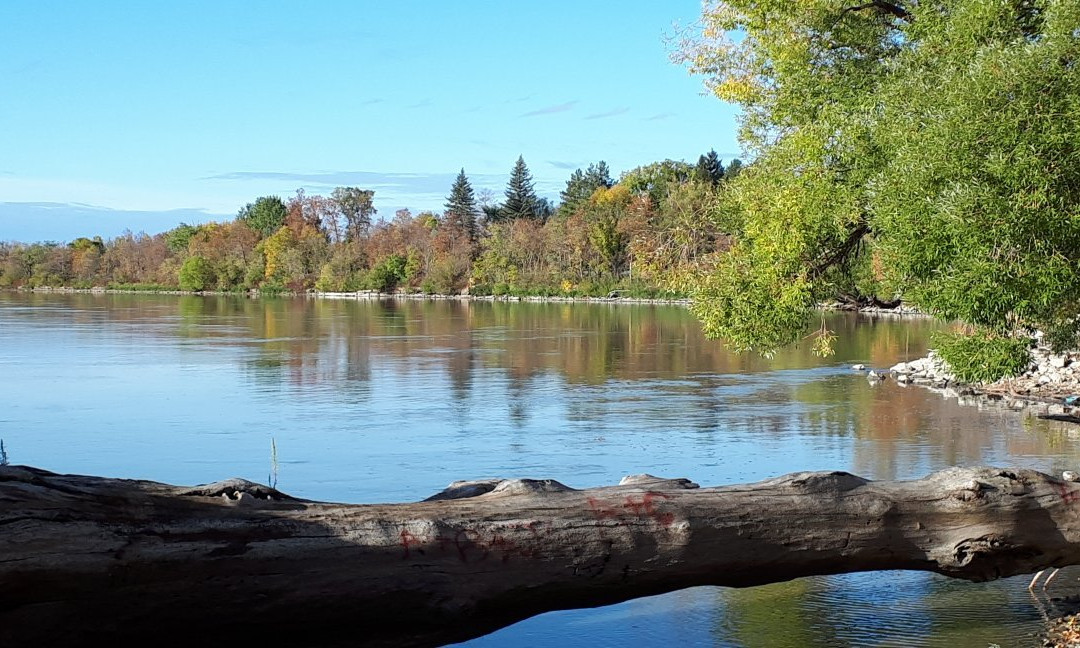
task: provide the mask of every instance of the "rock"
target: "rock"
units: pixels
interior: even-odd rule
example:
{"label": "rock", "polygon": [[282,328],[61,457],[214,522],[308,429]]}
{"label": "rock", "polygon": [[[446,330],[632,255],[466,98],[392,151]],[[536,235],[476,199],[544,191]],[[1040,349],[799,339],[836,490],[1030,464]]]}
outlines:
{"label": "rock", "polygon": [[1052,367],[1060,369],[1065,367],[1069,363],[1067,357],[1064,355],[1060,355],[1056,356],[1052,356],[1050,359],[1050,364]]}
{"label": "rock", "polygon": [[895,378],[898,383],[905,384],[909,382],[910,378],[908,374],[902,373],[897,373]]}
{"label": "rock", "polygon": [[872,370],[867,373],[867,377],[868,381],[875,384],[883,380],[886,377],[882,375],[873,370]]}
{"label": "rock", "polygon": [[891,368],[891,372],[899,374],[906,373],[910,370],[908,363],[902,362],[895,365]]}
{"label": "rock", "polygon": [[851,369],[857,371],[862,371],[866,369],[866,366],[863,364],[856,364],[852,365]]}

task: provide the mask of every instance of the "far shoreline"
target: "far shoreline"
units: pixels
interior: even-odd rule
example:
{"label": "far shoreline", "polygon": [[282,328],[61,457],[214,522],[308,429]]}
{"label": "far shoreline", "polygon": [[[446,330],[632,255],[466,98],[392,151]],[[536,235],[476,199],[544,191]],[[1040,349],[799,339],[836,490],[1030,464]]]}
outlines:
{"label": "far shoreline", "polygon": [[[312,290],[302,292],[290,291],[275,291],[267,294],[257,289],[242,291],[186,291],[178,289],[138,289],[51,287],[22,287],[0,289],[9,292],[52,294],[141,294],[191,296],[261,298],[299,298],[345,300],[459,301],[542,303],[574,303],[689,306],[692,300],[688,297],[653,298],[621,296],[615,293],[624,292],[617,289],[607,296],[579,295],[476,295],[467,293],[449,294],[397,291],[390,293],[367,290],[347,292],[327,292]],[[834,302],[819,303],[818,310],[829,312],[853,312],[862,314],[918,318],[931,317],[916,308],[902,304],[892,308],[873,306],[856,306]]]}

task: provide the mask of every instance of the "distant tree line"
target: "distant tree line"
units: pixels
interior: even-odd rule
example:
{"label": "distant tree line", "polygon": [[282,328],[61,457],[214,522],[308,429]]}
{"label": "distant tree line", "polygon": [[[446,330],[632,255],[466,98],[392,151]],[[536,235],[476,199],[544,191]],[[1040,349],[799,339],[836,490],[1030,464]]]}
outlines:
{"label": "distant tree line", "polygon": [[733,159],[726,167],[712,150],[693,163],[667,160],[629,170],[616,181],[603,160],[572,172],[557,204],[538,196],[525,159],[517,158],[501,203],[485,192],[478,196],[463,168],[452,184],[442,213],[400,210],[390,219],[377,219],[373,190],[340,186],[324,197],[299,190],[292,197],[263,196],[243,206],[233,221],[180,226],[156,236],[128,233],[113,239],[79,238],[69,243],[0,243],[0,287],[52,286],[204,291],[308,291],[403,290],[447,294],[467,291],[476,294],[597,295],[618,291],[638,295],[685,294],[685,276],[712,263],[713,255],[728,245],[728,231],[718,198],[742,164]]}

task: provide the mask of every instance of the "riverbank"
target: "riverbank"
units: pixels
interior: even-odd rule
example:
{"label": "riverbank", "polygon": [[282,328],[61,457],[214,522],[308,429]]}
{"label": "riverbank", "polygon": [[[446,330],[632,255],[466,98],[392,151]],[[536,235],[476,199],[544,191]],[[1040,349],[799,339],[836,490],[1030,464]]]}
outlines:
{"label": "riverbank", "polygon": [[[23,288],[13,289],[21,292],[72,294],[150,294],[224,296],[269,297],[302,297],[332,299],[391,299],[414,300],[564,303],[611,303],[677,305],[688,306],[691,301],[688,297],[653,298],[625,296],[616,290],[604,296],[590,295],[505,295],[443,294],[397,291],[390,293],[367,290],[350,292],[290,291],[278,291],[267,293],[254,289],[247,291],[187,291],[162,288],[142,289],[121,289],[100,287],[86,288],[54,287],[38,287],[29,289]],[[826,302],[819,305],[819,310],[856,312],[864,314],[903,317],[930,317],[914,307],[902,304],[892,308],[873,306],[854,307],[836,302]]]}
{"label": "riverbank", "polygon": [[190,291],[163,289],[118,289],[99,287],[90,288],[39,287],[30,289],[20,288],[12,291],[49,294],[146,294],[192,296],[239,296],[251,298],[270,297],[297,297],[327,299],[445,301],[525,302],[556,303],[609,303],[675,305],[688,306],[691,300],[685,297],[649,298],[622,296],[617,291],[605,296],[498,295],[442,294],[415,292],[401,292],[386,293],[368,290],[355,292],[279,291],[268,293],[254,289],[247,291]]}
{"label": "riverbank", "polygon": [[1080,420],[1080,352],[1076,351],[1055,354],[1047,347],[1040,345],[1032,350],[1032,360],[1027,369],[1018,376],[999,380],[992,383],[964,383],[956,379],[946,362],[932,350],[924,357],[913,361],[898,363],[884,373],[871,370],[867,375],[871,383],[891,377],[899,384],[925,387],[938,392],[945,397],[958,399],[961,404],[999,407],[1014,410],[1026,410],[1038,415]]}

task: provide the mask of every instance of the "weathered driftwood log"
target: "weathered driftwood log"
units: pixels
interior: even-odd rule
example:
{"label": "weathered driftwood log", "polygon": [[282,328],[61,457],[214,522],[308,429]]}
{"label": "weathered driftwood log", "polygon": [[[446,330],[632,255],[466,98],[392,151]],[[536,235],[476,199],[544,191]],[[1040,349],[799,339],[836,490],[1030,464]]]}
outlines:
{"label": "weathered driftwood log", "polygon": [[457,483],[426,502],[394,505],[347,505],[302,501],[239,479],[188,490],[158,483],[51,474],[30,467],[0,467],[0,644],[5,647],[147,641],[152,645],[192,645],[240,640],[253,645],[435,644],[472,637],[547,610],[599,605],[697,585],[748,586],[812,575],[884,569],[920,569],[972,580],[985,580],[1080,562],[1080,486],[1028,470],[950,469],[917,481],[871,482],[846,473],[800,473],[748,485],[700,489],[690,482],[641,476],[612,487],[576,491],[553,481],[503,480]]}

